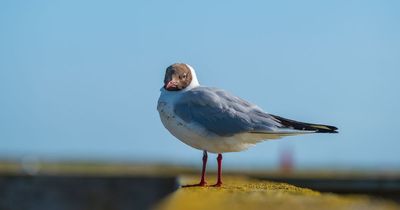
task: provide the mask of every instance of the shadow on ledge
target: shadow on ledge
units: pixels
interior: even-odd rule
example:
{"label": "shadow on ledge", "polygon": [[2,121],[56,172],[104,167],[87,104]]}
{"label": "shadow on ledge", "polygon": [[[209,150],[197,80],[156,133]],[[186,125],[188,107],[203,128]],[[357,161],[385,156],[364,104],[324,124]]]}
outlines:
{"label": "shadow on ledge", "polygon": [[116,177],[77,176],[46,176],[42,175],[36,176],[14,175],[8,175],[6,176],[0,176],[0,209],[3,210],[98,210],[129,210],[136,209],[141,210],[150,209],[153,205],[173,191],[177,189],[178,185],[175,177],[150,177],[148,176]]}

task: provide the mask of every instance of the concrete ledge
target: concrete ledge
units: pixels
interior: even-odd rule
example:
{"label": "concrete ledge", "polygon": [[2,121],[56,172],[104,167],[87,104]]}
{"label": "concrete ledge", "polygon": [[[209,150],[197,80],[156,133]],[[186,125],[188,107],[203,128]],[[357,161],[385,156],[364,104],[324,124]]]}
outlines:
{"label": "concrete ledge", "polygon": [[[225,177],[223,188],[203,187],[181,188],[169,196],[156,207],[157,210],[205,210],[221,209],[230,210],[249,210],[264,209],[273,210],[277,209],[284,210],[300,210],[341,209],[362,210],[385,209],[389,210],[400,209],[400,206],[391,201],[377,199],[367,196],[342,196],[326,193],[321,193],[309,189],[297,187],[288,184],[268,181],[262,181],[240,177]],[[196,177],[181,177],[181,184],[195,183],[198,181]]]}
{"label": "concrete ledge", "polygon": [[[279,209],[300,210],[307,209],[367,209],[400,209],[399,205],[391,201],[368,196],[347,196],[317,192],[323,190],[334,192],[331,188],[322,187],[352,187],[347,193],[357,193],[353,185],[359,186],[360,181],[370,180],[371,176],[376,178],[379,188],[396,195],[399,177],[398,172],[381,174],[355,173],[354,172],[343,174],[335,172],[314,173],[309,171],[302,173],[285,174],[272,172],[258,171],[224,172],[224,186],[220,188],[178,188],[177,175],[186,174],[179,180],[181,184],[192,184],[198,182],[198,169],[161,165],[114,164],[72,163],[25,163],[21,165],[13,163],[0,163],[0,210],[65,210],[69,209],[78,210],[84,209],[103,210],[137,209],[142,210],[152,208],[167,210],[194,210],[198,209],[211,210],[216,209],[229,210],[266,209],[270,210]],[[314,187],[317,191],[302,188],[303,186]],[[252,179],[245,177],[258,177],[266,180]],[[215,174],[209,173],[208,178],[215,178]],[[376,185],[367,184],[372,189],[376,189]],[[366,193],[364,186],[358,193]],[[296,187],[285,183],[292,183],[300,187]],[[209,180],[210,185],[216,180]],[[331,180],[335,182],[326,182]]]}

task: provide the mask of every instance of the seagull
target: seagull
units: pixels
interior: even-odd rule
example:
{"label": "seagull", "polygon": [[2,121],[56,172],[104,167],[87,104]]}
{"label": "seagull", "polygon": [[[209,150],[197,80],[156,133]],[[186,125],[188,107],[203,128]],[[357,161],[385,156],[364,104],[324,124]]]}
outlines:
{"label": "seagull", "polygon": [[198,184],[187,185],[182,187],[201,186],[207,186],[205,178],[208,152],[217,154],[218,174],[217,183],[211,186],[218,187],[222,185],[222,153],[243,151],[261,141],[295,135],[315,133],[337,133],[337,128],[333,126],[327,125],[306,123],[284,118],[279,116],[267,113],[257,106],[242,99],[224,90],[211,87],[201,86],[197,78],[194,68],[187,64],[181,63],[176,63],[171,65],[167,68],[165,73],[164,82],[158,102],[157,107],[161,120],[164,126],[171,134],[184,143],[192,147],[203,151],[201,180]]}

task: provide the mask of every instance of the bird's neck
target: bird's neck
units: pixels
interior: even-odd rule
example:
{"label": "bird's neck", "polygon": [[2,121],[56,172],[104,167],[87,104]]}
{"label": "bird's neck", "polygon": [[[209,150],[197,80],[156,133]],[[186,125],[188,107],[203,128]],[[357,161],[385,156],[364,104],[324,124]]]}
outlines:
{"label": "bird's neck", "polygon": [[198,81],[196,73],[193,68],[189,65],[187,65],[189,68],[191,72],[192,78],[191,83],[183,90],[189,90],[194,88],[200,86],[199,81]]}

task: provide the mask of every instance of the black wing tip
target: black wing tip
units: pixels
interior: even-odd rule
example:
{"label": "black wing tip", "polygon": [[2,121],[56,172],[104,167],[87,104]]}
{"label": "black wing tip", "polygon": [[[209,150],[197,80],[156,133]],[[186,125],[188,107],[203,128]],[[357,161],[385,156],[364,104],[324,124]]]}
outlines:
{"label": "black wing tip", "polygon": [[338,128],[334,126],[329,125],[317,124],[306,123],[288,119],[279,116],[273,115],[272,116],[281,122],[284,126],[294,128],[292,129],[300,130],[313,131],[316,133],[338,133]]}
{"label": "black wing tip", "polygon": [[316,130],[316,133],[340,133],[336,130],[323,129],[320,129]]}
{"label": "black wing tip", "polygon": [[[316,133],[339,133],[338,130],[338,128],[334,126],[326,125],[319,125],[318,124],[310,126],[315,128],[314,126],[318,127],[317,128]],[[327,127],[325,128],[318,128],[319,126],[323,127]]]}

